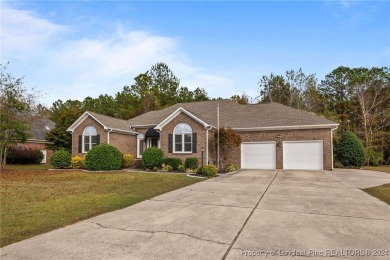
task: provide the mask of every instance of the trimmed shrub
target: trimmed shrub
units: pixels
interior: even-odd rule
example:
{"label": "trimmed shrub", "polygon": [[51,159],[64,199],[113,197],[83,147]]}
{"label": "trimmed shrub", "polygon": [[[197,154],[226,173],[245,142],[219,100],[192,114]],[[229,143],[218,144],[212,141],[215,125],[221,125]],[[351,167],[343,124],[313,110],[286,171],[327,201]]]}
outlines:
{"label": "trimmed shrub", "polygon": [[163,168],[159,171],[164,172],[168,172],[172,171],[173,167],[172,169],[172,166],[168,165],[163,166],[165,167],[161,167]]}
{"label": "trimmed shrub", "polygon": [[84,169],[85,167],[85,155],[81,157],[80,156],[76,156],[72,157],[71,162],[73,170],[74,169]]}
{"label": "trimmed shrub", "polygon": [[71,166],[71,155],[68,151],[64,150],[59,150],[55,152],[54,152],[51,157],[51,163],[54,168],[70,168]]}
{"label": "trimmed shrub", "polygon": [[229,163],[225,165],[224,170],[226,172],[232,172],[238,170],[239,168],[236,164],[230,163]]}
{"label": "trimmed shrub", "polygon": [[179,158],[165,158],[164,161],[165,164],[170,166],[174,169],[172,170],[178,170],[178,166],[181,165],[182,165],[182,160]]}
{"label": "trimmed shrub", "polygon": [[380,165],[382,161],[384,156],[383,157],[383,153],[375,151],[372,151],[371,153],[370,160],[370,164],[374,166],[378,166]]}
{"label": "trimmed shrub", "polygon": [[143,152],[142,157],[143,164],[146,169],[154,169],[154,167],[158,167],[157,168],[163,163],[163,151],[160,149],[156,147],[150,147]]}
{"label": "trimmed shrub", "polygon": [[20,147],[16,146],[12,146],[8,148],[7,159],[7,163],[12,164],[39,164],[42,160],[44,156],[42,152],[38,149],[28,148],[27,150],[24,146]]}
{"label": "trimmed shrub", "polygon": [[184,165],[180,164],[177,168],[177,170],[181,172],[185,172],[186,170],[186,169]]}
{"label": "trimmed shrub", "polygon": [[217,175],[218,169],[213,165],[208,165],[206,166],[201,167],[197,170],[197,174],[209,177],[215,177]]}
{"label": "trimmed shrub", "polygon": [[366,159],[364,146],[360,139],[353,133],[349,131],[345,131],[342,135],[340,139],[337,152],[337,159],[345,166],[355,166],[360,167],[364,164]]}
{"label": "trimmed shrub", "polygon": [[88,170],[98,171],[105,170],[117,170],[121,168],[122,164],[122,155],[119,150],[115,147],[111,145],[107,144],[99,144],[94,147],[87,153],[85,165]]}
{"label": "trimmed shrub", "polygon": [[192,169],[194,170],[198,168],[198,159],[193,157],[188,157],[190,158],[186,158],[185,163],[185,167],[188,169]]}
{"label": "trimmed shrub", "polygon": [[135,158],[134,155],[130,154],[124,154],[122,157],[122,168],[129,168],[133,163]]}

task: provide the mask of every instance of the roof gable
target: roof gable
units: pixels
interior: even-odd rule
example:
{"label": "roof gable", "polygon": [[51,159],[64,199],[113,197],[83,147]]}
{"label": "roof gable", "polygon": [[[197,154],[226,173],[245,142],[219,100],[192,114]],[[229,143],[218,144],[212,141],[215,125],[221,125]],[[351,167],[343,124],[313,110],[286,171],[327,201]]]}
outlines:
{"label": "roof gable", "polygon": [[208,127],[212,127],[212,126],[202,120],[201,119],[185,109],[181,107],[179,107],[179,108],[162,121],[162,122],[155,127],[155,129],[159,130],[163,130],[161,129],[170,122],[177,116],[182,113],[186,114],[187,115],[191,118],[196,121],[202,125],[206,128]]}

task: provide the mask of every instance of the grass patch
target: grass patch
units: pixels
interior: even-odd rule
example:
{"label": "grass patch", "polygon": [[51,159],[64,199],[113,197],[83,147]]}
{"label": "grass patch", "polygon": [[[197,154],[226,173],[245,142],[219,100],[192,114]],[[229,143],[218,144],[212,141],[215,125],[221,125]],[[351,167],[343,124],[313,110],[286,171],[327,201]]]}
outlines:
{"label": "grass patch", "polygon": [[384,165],[380,166],[368,166],[362,168],[365,170],[369,170],[378,171],[390,173],[390,165]]}
{"label": "grass patch", "polygon": [[385,184],[380,186],[363,189],[364,191],[377,198],[387,203],[388,204],[390,204],[390,182],[389,184]]}
{"label": "grass patch", "polygon": [[92,173],[76,171],[49,171],[45,170],[27,171],[17,170],[19,171],[3,171],[0,176],[1,183],[0,242],[1,247],[51,230],[56,229],[99,214],[123,208],[166,192],[177,189],[201,181],[201,179],[191,178],[184,175],[116,172],[112,173]]}
{"label": "grass patch", "polygon": [[13,164],[7,164],[5,168],[5,170],[15,171],[24,170],[22,171],[31,170],[45,170],[53,168],[51,164],[49,163],[47,164],[25,164],[27,165],[19,164],[21,165]]}

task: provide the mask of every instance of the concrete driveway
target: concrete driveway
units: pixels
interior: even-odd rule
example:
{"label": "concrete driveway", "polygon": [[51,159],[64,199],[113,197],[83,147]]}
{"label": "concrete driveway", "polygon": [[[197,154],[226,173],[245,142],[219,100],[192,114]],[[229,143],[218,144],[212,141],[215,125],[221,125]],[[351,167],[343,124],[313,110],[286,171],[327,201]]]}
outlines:
{"label": "concrete driveway", "polygon": [[[334,173],[313,171],[260,171],[252,170],[226,175],[170,192],[127,208],[95,217],[33,238],[10,245],[1,249],[1,259],[248,259],[252,258],[285,259],[315,256],[319,259],[332,256],[336,259],[344,258],[373,259],[390,259],[390,206],[378,200],[339,178]],[[372,254],[368,257],[362,257],[357,255]]]}

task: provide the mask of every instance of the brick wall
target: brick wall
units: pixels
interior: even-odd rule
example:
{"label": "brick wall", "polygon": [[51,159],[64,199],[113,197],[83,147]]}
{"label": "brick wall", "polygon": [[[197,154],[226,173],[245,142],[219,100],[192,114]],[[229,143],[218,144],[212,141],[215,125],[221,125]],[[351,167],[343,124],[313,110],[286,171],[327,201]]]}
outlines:
{"label": "brick wall", "polygon": [[[206,152],[206,132],[205,127],[187,115],[182,113],[177,116],[170,122],[164,126],[160,134],[160,140],[161,148],[164,152],[165,157],[170,157],[181,158],[184,164],[185,159],[189,157],[194,157],[198,158],[199,164],[200,166],[202,157],[201,150],[203,146]],[[173,133],[174,127],[180,123],[185,123],[189,124],[192,128],[193,133],[197,133],[197,153],[168,153],[168,135]],[[204,151],[204,164],[206,164],[206,155]]]}

